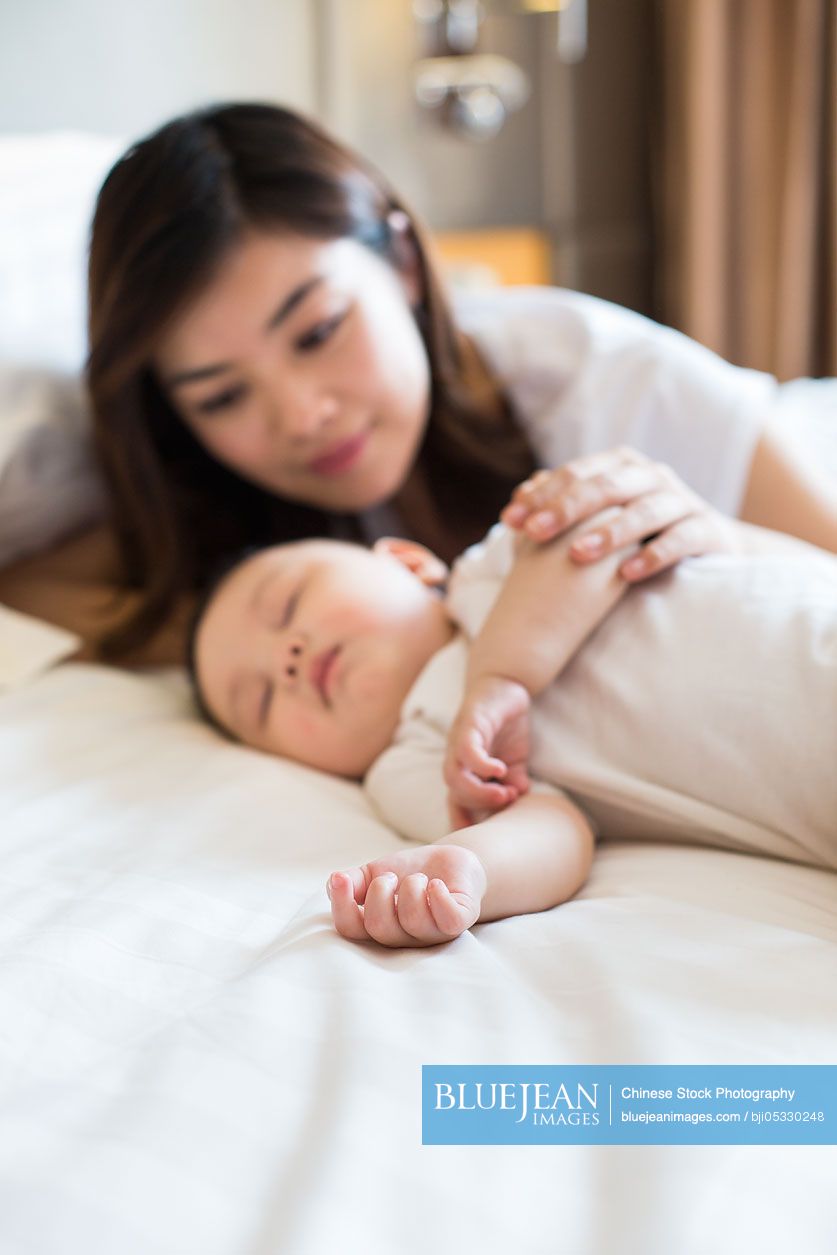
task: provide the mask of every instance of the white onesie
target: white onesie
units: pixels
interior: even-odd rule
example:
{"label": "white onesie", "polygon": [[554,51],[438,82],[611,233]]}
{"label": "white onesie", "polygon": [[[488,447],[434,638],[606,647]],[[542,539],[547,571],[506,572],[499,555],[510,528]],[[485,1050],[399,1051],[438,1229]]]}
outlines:
{"label": "white onesie", "polygon": [[[631,589],[554,683],[532,705],[530,776],[562,790],[577,802],[602,837],[691,841],[765,854],[837,869],[837,560],[812,552],[811,556],[709,556],[689,560],[648,584]],[[447,732],[461,702],[469,644],[486,618],[512,562],[512,535],[500,524],[457,562],[448,594],[449,612],[463,632],[429,661],[406,698],[396,738],[365,777],[369,796],[386,822],[411,839],[430,842],[449,831],[442,769]]]}

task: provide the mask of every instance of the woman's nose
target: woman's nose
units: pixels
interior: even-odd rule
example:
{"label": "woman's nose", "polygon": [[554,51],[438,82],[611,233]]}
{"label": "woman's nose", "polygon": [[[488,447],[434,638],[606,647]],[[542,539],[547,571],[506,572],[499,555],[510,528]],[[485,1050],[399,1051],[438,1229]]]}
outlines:
{"label": "woman's nose", "polygon": [[337,416],[337,405],[333,397],[314,386],[298,386],[288,381],[284,381],[273,387],[271,399],[271,416],[273,428],[291,441],[304,442],[314,437]]}

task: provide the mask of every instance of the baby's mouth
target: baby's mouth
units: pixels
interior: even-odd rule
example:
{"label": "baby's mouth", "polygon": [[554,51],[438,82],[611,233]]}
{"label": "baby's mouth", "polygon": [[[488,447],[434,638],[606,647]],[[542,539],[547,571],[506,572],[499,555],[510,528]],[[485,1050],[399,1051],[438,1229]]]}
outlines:
{"label": "baby's mouth", "polygon": [[319,693],[325,705],[330,707],[332,703],[331,693],[335,674],[334,666],[341,647],[337,645],[322,652],[313,659],[310,671],[310,678],[313,685]]}

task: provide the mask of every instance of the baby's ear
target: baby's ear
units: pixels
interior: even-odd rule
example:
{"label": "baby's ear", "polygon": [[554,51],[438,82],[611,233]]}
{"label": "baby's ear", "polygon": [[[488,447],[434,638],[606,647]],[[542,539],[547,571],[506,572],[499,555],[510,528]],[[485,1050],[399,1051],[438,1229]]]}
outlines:
{"label": "baby's ear", "polygon": [[429,587],[439,587],[446,583],[449,572],[447,565],[425,547],[413,541],[395,537],[384,537],[376,541],[372,548],[375,553],[386,553],[397,560],[420,579],[422,583]]}

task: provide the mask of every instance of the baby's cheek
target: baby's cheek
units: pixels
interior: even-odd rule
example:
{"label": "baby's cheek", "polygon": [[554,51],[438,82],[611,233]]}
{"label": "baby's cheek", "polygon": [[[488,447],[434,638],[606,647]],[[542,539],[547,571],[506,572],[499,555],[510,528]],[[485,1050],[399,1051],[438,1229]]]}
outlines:
{"label": "baby's cheek", "polygon": [[338,641],[366,642],[372,634],[379,632],[379,624],[374,613],[370,609],[369,605],[356,605],[357,587],[356,583],[349,583],[347,590],[347,595],[329,611],[322,615],[321,632],[326,639],[333,638]]}
{"label": "baby's cheek", "polygon": [[318,740],[321,735],[321,731],[315,718],[307,712],[300,712],[295,719],[295,727],[292,731],[292,735],[305,745],[310,745]]}
{"label": "baby's cheek", "polygon": [[382,668],[371,666],[364,669],[357,677],[353,688],[352,697],[355,702],[370,702],[379,700],[387,695],[388,687],[391,682],[387,672]]}
{"label": "baby's cheek", "polygon": [[309,765],[313,765],[312,756],[316,751],[322,740],[322,729],[318,726],[317,721],[310,713],[296,711],[292,718],[284,718],[275,725],[271,742],[268,748],[282,756],[286,756]]}

